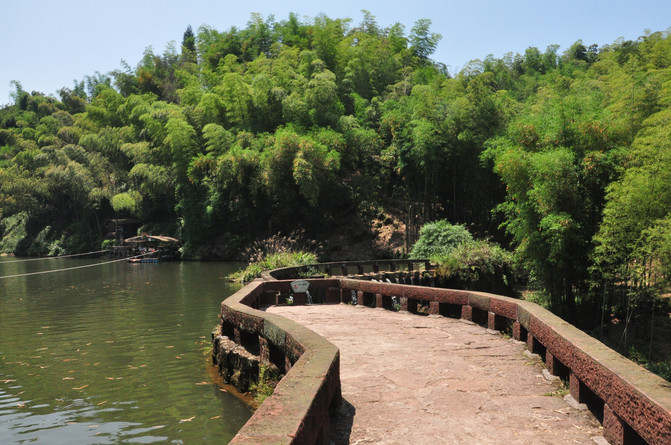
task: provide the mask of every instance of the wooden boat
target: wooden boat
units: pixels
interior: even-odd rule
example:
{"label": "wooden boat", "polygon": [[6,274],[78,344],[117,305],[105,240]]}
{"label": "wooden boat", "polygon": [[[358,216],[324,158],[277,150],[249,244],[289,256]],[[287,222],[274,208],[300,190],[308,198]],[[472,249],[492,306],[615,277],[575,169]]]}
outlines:
{"label": "wooden boat", "polygon": [[159,263],[159,258],[130,258],[129,257],[128,262],[133,263]]}
{"label": "wooden boat", "polygon": [[179,249],[180,241],[171,237],[160,235],[145,234],[130,238],[124,239],[124,246],[129,246],[130,252],[134,256],[128,260],[134,263],[154,263],[175,260],[179,258]]}

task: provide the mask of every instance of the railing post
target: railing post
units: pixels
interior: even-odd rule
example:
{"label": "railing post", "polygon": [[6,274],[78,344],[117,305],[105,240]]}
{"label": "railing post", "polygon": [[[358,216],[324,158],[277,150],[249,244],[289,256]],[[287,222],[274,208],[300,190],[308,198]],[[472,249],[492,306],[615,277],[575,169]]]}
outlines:
{"label": "railing post", "polygon": [[549,373],[554,376],[558,376],[559,368],[560,366],[557,360],[552,353],[548,350],[546,350],[545,359],[546,368]]}
{"label": "railing post", "polygon": [[472,311],[472,307],[468,305],[462,305],[461,312],[461,319],[463,319],[469,321],[473,321]]}
{"label": "railing post", "polygon": [[579,403],[585,403],[587,398],[586,395],[587,392],[585,386],[575,374],[572,370],[569,370],[569,389],[571,397]]}
{"label": "railing post", "polygon": [[393,260],[389,262],[389,271],[391,272],[395,272],[396,270],[396,264]]}
{"label": "railing post", "polygon": [[358,264],[360,265],[357,265],[357,272],[359,275],[363,275],[364,273],[364,268],[362,264]]}
{"label": "railing post", "polygon": [[544,345],[537,340],[532,333],[527,333],[527,348],[531,353],[538,354],[545,350],[545,352],[547,352],[545,349]]}
{"label": "railing post", "polygon": [[383,308],[383,298],[382,294],[378,293],[375,294],[376,302],[376,308]]}
{"label": "railing post", "polygon": [[496,321],[496,314],[493,312],[489,311],[488,314],[488,329],[493,330],[497,330]]}
{"label": "railing post", "polygon": [[429,311],[429,315],[433,315],[436,316],[440,314],[440,303],[436,301],[431,301],[430,304]]}
{"label": "railing post", "polygon": [[364,305],[364,292],[362,291],[357,291],[357,305],[363,307]]}
{"label": "railing post", "polygon": [[604,404],[603,423],[603,436],[611,445],[624,445],[625,428],[625,424],[619,416],[611,409],[607,403]]}

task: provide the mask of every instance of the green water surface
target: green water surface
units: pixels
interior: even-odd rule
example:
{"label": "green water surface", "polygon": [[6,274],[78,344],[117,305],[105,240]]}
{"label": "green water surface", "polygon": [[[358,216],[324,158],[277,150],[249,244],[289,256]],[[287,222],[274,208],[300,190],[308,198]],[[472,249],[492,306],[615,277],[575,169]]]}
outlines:
{"label": "green water surface", "polygon": [[[217,324],[220,302],[240,287],[223,279],[239,264],[183,262],[152,264],[116,263],[62,272],[0,279],[0,444],[29,443],[61,444],[120,443],[227,443],[251,415],[250,407],[216,384],[209,354],[211,329]],[[110,260],[57,259],[48,261],[20,262],[15,258],[0,258],[0,276],[81,266]]]}

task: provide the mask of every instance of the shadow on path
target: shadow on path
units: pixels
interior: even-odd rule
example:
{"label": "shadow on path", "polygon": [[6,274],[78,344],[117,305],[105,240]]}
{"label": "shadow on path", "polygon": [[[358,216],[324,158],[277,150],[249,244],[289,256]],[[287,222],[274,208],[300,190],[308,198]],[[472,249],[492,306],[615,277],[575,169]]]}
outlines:
{"label": "shadow on path", "polygon": [[331,417],[330,428],[330,445],[346,445],[350,444],[350,437],[352,430],[354,417],[356,413],[356,408],[343,397],[341,405]]}

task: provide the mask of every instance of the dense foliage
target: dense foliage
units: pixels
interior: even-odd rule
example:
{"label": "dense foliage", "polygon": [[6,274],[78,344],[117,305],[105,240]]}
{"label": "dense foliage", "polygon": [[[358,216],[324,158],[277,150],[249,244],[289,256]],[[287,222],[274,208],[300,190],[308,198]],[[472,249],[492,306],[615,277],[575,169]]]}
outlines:
{"label": "dense foliage", "polygon": [[467,240],[445,253],[432,257],[432,261],[437,265],[435,273],[443,287],[481,291],[495,293],[500,295],[517,296],[515,288],[516,281],[515,260],[512,253],[489,241],[483,240]]}
{"label": "dense foliage", "polygon": [[440,219],[467,225],[473,234],[512,244],[531,274],[531,281],[547,291],[549,306],[566,317],[592,320],[619,313],[630,319],[645,308],[661,310],[655,297],[668,290],[671,264],[671,37],[668,32],[649,33],[635,41],[619,40],[609,45],[586,47],[580,40],[560,54],[558,46],[475,60],[454,76],[430,58],[441,36],[431,32],[429,20],[419,20],[408,33],[400,23],[382,29],[366,11],[360,24],[324,16],[302,21],[294,13],[281,22],[254,13],[244,29],[221,31],[206,26],[186,31],[180,48],[170,44],[161,55],[148,48],[137,67],[124,66],[109,74],[98,73],[59,91],[59,99],[25,91],[16,81],[13,104],[0,111],[0,249],[25,254],[50,254],[96,248],[105,235],[104,221],[117,217],[132,217],[143,222],[142,230],[159,231],[182,238],[185,257],[211,257],[213,244],[223,242],[233,254],[250,241],[303,226],[313,238],[321,239],[346,215],[355,215],[365,226],[383,212],[394,212],[404,223],[411,242],[424,222]]}
{"label": "dense foliage", "polygon": [[469,231],[462,225],[451,224],[446,220],[440,220],[425,224],[420,230],[419,238],[413,247],[410,253],[410,258],[421,259],[434,257],[448,254],[455,248],[464,243],[473,239]]}

